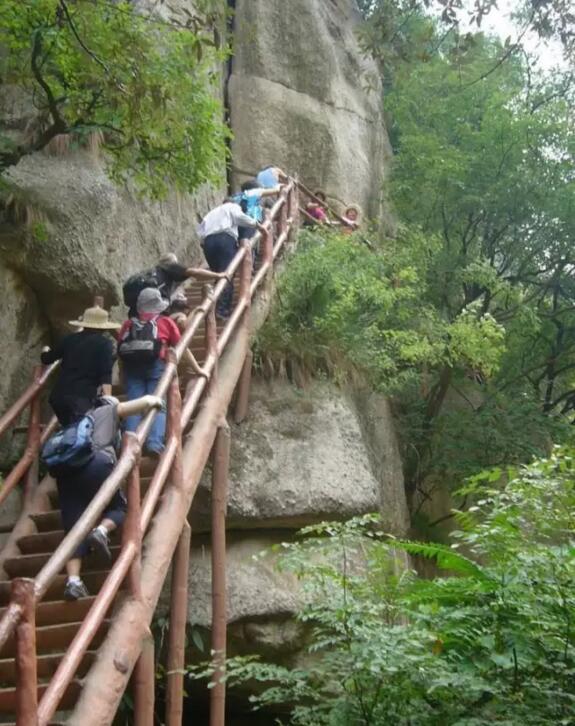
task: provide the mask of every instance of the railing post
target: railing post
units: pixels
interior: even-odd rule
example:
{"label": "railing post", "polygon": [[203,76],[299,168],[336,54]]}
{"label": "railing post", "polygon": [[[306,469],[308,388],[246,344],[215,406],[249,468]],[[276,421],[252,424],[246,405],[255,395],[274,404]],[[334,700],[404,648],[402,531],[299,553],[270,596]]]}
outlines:
{"label": "railing post", "polygon": [[[127,512],[122,531],[122,546],[129,542],[135,542],[137,549],[137,553],[130,568],[128,575],[128,580],[130,595],[135,599],[141,600],[141,550],[142,546],[141,513],[140,474],[140,451],[138,453],[136,461],[128,477],[126,490],[127,500]],[[135,438],[135,434],[126,432],[123,437],[123,449],[129,445],[131,439]]]}
{"label": "railing post", "polygon": [[251,381],[253,357],[253,353],[250,349],[246,355],[241,374],[239,379],[234,414],[234,422],[239,425],[247,417],[249,402],[249,394]]}
{"label": "railing post", "polygon": [[34,580],[26,578],[17,578],[12,581],[11,591],[12,601],[21,607],[21,618],[16,628],[15,636],[16,640],[16,655],[15,659],[16,675],[16,726],[38,726],[37,671],[35,613],[35,602]]}
{"label": "railing post", "polygon": [[[172,562],[169,637],[167,665],[166,710],[166,726],[181,726],[183,710],[183,671],[185,663],[185,635],[187,616],[187,601],[189,566],[190,525],[185,521]],[[172,380],[168,395],[168,411],[167,440],[172,437],[176,437],[176,451],[171,470],[171,485],[181,491],[184,485],[182,456],[181,399],[177,374]],[[169,359],[175,363],[175,354],[171,350]]]}
{"label": "railing post", "polygon": [[225,674],[227,616],[226,611],[226,516],[230,445],[230,429],[225,421],[218,427],[213,450],[212,486],[212,542],[211,555],[212,577],[212,645],[214,672],[210,694],[210,726],[225,726],[225,703],[226,687],[223,681]]}
{"label": "railing post", "polygon": [[[215,315],[215,305],[212,305],[205,317],[205,329],[204,340],[206,355],[206,359],[211,356],[215,356],[215,362],[208,386],[208,391],[215,385],[217,378],[217,325]],[[204,285],[204,294],[209,295],[213,293],[213,289],[211,285]]]}
{"label": "railing post", "polygon": [[154,726],[155,673],[154,648],[154,643],[150,633],[148,634],[143,643],[142,650],[134,669],[133,675],[134,697],[134,722],[135,726]]}
{"label": "railing post", "polygon": [[296,233],[300,223],[299,190],[298,182],[294,182],[289,194],[291,202],[291,207],[290,216],[292,221],[290,230],[292,238]]}
{"label": "railing post", "polygon": [[284,202],[281,207],[280,211],[279,234],[283,233],[287,228],[288,210],[288,195],[286,194],[284,198]]}
{"label": "railing post", "polygon": [[167,663],[166,714],[166,726],[182,726],[184,682],[185,648],[185,638],[187,617],[189,562],[191,530],[187,520],[182,530],[174,556],[172,566],[170,610],[169,639]]}
{"label": "railing post", "polygon": [[252,257],[252,248],[249,240],[242,240],[242,246],[246,252],[242,260],[240,272],[239,295],[239,300],[245,300],[247,305],[249,306],[251,301],[250,286],[253,262]]}
{"label": "railing post", "polygon": [[[39,461],[39,454],[41,438],[40,409],[40,394],[38,393],[30,403],[30,409],[27,438],[27,449],[30,451],[33,458],[25,478],[24,493],[24,505],[28,502],[33,495],[38,483]],[[42,373],[43,368],[41,365],[34,368],[34,382],[38,381]]]}

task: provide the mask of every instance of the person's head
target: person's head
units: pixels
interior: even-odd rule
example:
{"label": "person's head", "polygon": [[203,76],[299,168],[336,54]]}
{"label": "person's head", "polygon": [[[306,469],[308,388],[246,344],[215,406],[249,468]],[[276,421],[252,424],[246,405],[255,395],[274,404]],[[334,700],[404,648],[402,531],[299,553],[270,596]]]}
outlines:
{"label": "person's head", "polygon": [[325,204],[327,199],[326,195],[323,191],[319,190],[315,192],[315,196],[321,203]]}
{"label": "person's head", "polygon": [[108,331],[118,330],[122,325],[109,320],[109,315],[107,311],[98,305],[86,309],[82,315],[76,320],[69,321],[71,326],[85,330],[104,333]]}
{"label": "person's head", "polygon": [[360,209],[355,205],[349,205],[345,210],[344,216],[349,220],[353,222],[359,221],[360,217]]}
{"label": "person's head", "polygon": [[170,302],[164,299],[157,288],[144,288],[139,294],[137,300],[137,310],[138,314],[160,314],[165,311]]}
{"label": "person's head", "polygon": [[176,254],[172,252],[169,252],[164,254],[159,258],[158,263],[158,267],[166,267],[173,264],[177,264],[178,260]]}
{"label": "person's head", "polygon": [[255,179],[251,179],[246,181],[241,185],[241,191],[243,192],[259,188],[259,186],[256,180]]}

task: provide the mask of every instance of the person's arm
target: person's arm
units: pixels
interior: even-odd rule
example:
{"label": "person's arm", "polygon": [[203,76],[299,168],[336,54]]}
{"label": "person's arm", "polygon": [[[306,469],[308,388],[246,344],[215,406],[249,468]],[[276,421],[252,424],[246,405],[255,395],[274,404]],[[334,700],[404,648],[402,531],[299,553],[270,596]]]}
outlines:
{"label": "person's arm", "polygon": [[181,361],[184,365],[190,369],[193,374],[201,376],[208,378],[207,372],[200,366],[195,358],[189,349],[186,349],[183,354]]}
{"label": "person's arm", "polygon": [[106,385],[109,390],[109,394],[103,394],[107,395],[111,394],[112,372],[114,361],[114,349],[112,341],[108,339],[102,339],[101,351],[98,351],[99,359],[99,384],[103,389]]}
{"label": "person's arm", "polygon": [[265,189],[258,190],[260,191],[260,197],[264,198],[274,196],[280,193],[282,188],[281,185],[279,185],[273,188]]}
{"label": "person's arm", "polygon": [[202,280],[206,280],[221,279],[225,277],[225,273],[214,272],[208,269],[200,268],[189,267],[186,271],[187,277],[193,277]]}
{"label": "person's arm", "polygon": [[145,414],[153,408],[162,409],[164,406],[163,398],[152,395],[146,395],[144,396],[130,401],[120,402],[117,407],[117,413],[120,418],[124,418],[138,414]]}
{"label": "person's arm", "polygon": [[49,365],[53,363],[62,358],[64,353],[64,349],[63,340],[62,340],[52,349],[48,346],[44,346],[42,349],[40,358],[43,365]]}
{"label": "person's arm", "polygon": [[244,213],[239,205],[232,205],[232,215],[234,223],[239,227],[258,227],[256,220]]}

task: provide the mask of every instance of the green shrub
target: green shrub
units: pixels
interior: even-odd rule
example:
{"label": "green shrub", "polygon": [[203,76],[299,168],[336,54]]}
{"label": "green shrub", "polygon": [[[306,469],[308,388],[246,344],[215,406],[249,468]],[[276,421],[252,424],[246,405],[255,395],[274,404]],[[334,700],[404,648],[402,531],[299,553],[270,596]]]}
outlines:
{"label": "green shrub", "polygon": [[[292,670],[248,658],[231,659],[227,668],[231,683],[259,681],[262,691],[252,699],[256,708],[273,704],[293,704],[290,724],[304,726],[485,726],[490,724],[550,726],[574,724],[575,705],[575,541],[575,497],[573,452],[557,450],[552,457],[508,474],[509,482],[503,490],[492,483],[501,478],[501,471],[487,472],[469,483],[464,493],[476,503],[459,518],[461,528],[452,547],[399,541],[383,536],[376,528],[377,518],[368,516],[345,523],[330,523],[304,529],[302,542],[282,545],[281,567],[299,576],[306,602],[296,617],[312,627],[311,642],[305,664]],[[423,580],[410,571],[394,568],[392,554],[399,550],[433,558],[454,576]],[[468,557],[459,554],[456,547],[465,546]]]}

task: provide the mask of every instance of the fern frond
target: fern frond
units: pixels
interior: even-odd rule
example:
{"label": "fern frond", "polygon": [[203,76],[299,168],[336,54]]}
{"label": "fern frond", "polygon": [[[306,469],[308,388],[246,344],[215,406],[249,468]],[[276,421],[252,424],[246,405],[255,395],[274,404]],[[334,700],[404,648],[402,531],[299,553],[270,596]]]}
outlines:
{"label": "fern frond", "polygon": [[402,550],[410,554],[423,556],[435,560],[438,566],[443,569],[451,570],[459,574],[471,577],[478,580],[485,581],[491,581],[492,578],[476,563],[447,546],[435,543],[426,543],[410,541],[394,540],[390,544],[391,546]]}

